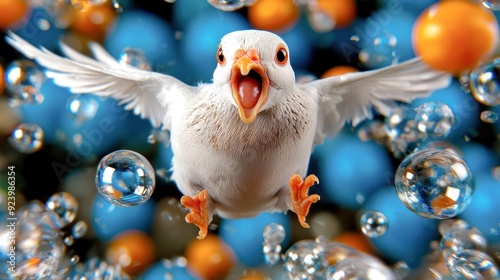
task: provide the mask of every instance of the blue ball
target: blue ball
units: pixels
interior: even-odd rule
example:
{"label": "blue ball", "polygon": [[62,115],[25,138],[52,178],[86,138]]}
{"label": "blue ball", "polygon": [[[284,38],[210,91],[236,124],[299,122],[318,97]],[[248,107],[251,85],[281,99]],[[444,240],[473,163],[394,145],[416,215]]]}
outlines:
{"label": "blue ball", "polygon": [[99,194],[94,201],[91,214],[92,218],[92,227],[97,238],[103,241],[109,241],[116,235],[121,232],[127,230],[135,229],[147,232],[150,230],[153,220],[154,211],[155,205],[153,201],[149,200],[139,205],[131,207],[124,207],[116,206],[107,202]]}
{"label": "blue ball", "polygon": [[351,209],[359,209],[363,204],[365,199],[378,189],[392,183],[394,169],[392,165],[391,160],[385,148],[373,142],[363,142],[353,134],[347,133],[342,133],[335,138],[326,141],[322,146],[318,146],[314,153],[319,157],[320,178],[320,186],[326,193],[329,199],[336,204]]}
{"label": "blue ball", "polygon": [[140,49],[151,64],[154,71],[165,73],[169,73],[175,70],[175,65],[177,61],[177,44],[173,30],[167,22],[151,13],[137,10],[122,13],[108,32],[104,43],[106,48],[112,56],[118,59],[122,51],[127,47]]}
{"label": "blue ball", "polygon": [[388,218],[388,227],[386,232],[381,236],[370,240],[376,249],[383,257],[395,262],[398,261],[404,261],[411,267],[417,267],[421,261],[422,257],[428,253],[430,249],[429,243],[438,238],[437,221],[421,217],[407,209],[400,201],[393,187],[386,187],[379,190],[369,198],[364,208],[363,212],[372,210],[381,212]]}
{"label": "blue ball", "polygon": [[28,104],[21,105],[20,108],[24,122],[37,124],[44,130],[44,140],[45,142],[54,144],[58,142],[57,137],[57,133],[60,128],[61,120],[67,117],[66,110],[66,106],[67,100],[71,94],[69,89],[60,87],[54,84],[52,80],[46,80],[43,84],[40,90],[41,94],[44,96],[44,100],[40,105]]}
{"label": "blue ball", "polygon": [[496,155],[493,150],[481,144],[471,142],[467,142],[462,145],[458,146],[464,155],[464,159],[473,174],[487,170],[491,170],[496,166],[500,165],[500,159]]}
{"label": "blue ball", "polygon": [[188,271],[186,267],[171,265],[164,260],[160,260],[149,268],[141,275],[140,279],[145,280],[168,279],[165,277],[167,274],[171,276],[171,279],[192,280],[200,279]]}
{"label": "blue ball", "polygon": [[264,264],[265,260],[262,251],[263,235],[263,231],[266,225],[273,223],[281,224],[285,229],[286,233],[286,237],[281,245],[284,249],[289,244],[291,232],[291,223],[288,215],[281,213],[268,213],[264,212],[253,218],[233,219],[221,219],[219,230],[219,235],[226,244],[232,249],[240,263],[249,267],[255,267]]}
{"label": "blue ball", "polygon": [[410,13],[418,16],[422,12],[428,7],[439,1],[437,0],[417,0],[419,1],[411,0],[378,0],[380,8],[390,11],[395,14],[399,13],[403,11]]}
{"label": "blue ball", "polygon": [[186,28],[190,21],[206,11],[216,9],[207,2],[209,1],[203,1],[181,0],[176,0],[173,6],[173,21],[176,27],[177,28],[182,30]]}
{"label": "blue ball", "polygon": [[302,25],[296,25],[294,28],[280,35],[281,38],[285,41],[289,48],[290,54],[290,62],[293,68],[297,70],[301,68],[305,68],[309,63],[312,57],[312,47],[310,41],[306,38],[308,33],[306,28]]}
{"label": "blue ball", "polygon": [[22,26],[13,29],[12,31],[27,41],[36,46],[42,46],[48,49],[53,51],[58,49],[59,44],[63,30],[55,27],[54,17],[50,15],[48,11],[40,7],[31,9],[30,17],[26,23]]}
{"label": "blue ball", "polygon": [[222,37],[228,33],[239,30],[249,29],[250,25],[244,17],[236,13],[223,12],[215,9],[211,9],[191,19],[185,31],[181,44],[184,59],[191,70],[191,74],[188,78],[191,83],[208,82],[212,81],[213,73],[217,65],[215,56]]}
{"label": "blue ball", "polygon": [[469,134],[469,131],[474,130],[479,125],[480,121],[479,114],[480,116],[480,104],[469,94],[465,94],[462,90],[459,83],[454,79],[451,84],[446,88],[435,91],[427,98],[418,99],[411,103],[410,107],[415,108],[426,102],[434,101],[443,103],[449,106],[453,113],[455,118],[455,123],[451,129],[448,138],[454,141],[463,139],[465,135]]}
{"label": "blue ball", "polygon": [[500,197],[500,182],[494,178],[491,170],[484,170],[481,172],[477,172],[474,174],[475,178],[476,188],[470,204],[460,216],[463,219],[473,226],[477,227],[483,234],[491,244],[500,244],[500,226],[499,222],[500,204],[498,200]]}

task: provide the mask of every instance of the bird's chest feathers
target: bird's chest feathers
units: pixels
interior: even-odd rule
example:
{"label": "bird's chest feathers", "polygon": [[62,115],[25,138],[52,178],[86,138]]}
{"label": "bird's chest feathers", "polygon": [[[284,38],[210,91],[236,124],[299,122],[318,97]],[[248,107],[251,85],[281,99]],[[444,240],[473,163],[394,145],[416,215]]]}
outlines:
{"label": "bird's chest feathers", "polygon": [[206,145],[215,150],[230,156],[245,157],[252,153],[263,153],[293,147],[299,145],[307,138],[307,132],[311,127],[311,110],[309,110],[307,102],[301,102],[291,99],[290,101],[264,111],[260,112],[255,121],[250,124],[243,123],[239,118],[237,110],[232,104],[211,102],[196,106],[191,112],[188,119],[187,125],[193,133],[196,138],[198,143],[204,146]]}

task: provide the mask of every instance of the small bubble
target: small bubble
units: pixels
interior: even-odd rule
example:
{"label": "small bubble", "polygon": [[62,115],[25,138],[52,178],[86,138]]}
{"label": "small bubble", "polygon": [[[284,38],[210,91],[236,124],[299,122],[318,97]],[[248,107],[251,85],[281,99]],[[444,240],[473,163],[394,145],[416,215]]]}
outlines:
{"label": "small bubble", "polygon": [[209,4],[218,9],[224,11],[234,11],[244,7],[246,4],[246,0],[208,0]]}
{"label": "small bubble", "polygon": [[398,196],[402,203],[409,209],[415,213],[426,218],[443,219],[454,217],[462,212],[469,205],[475,188],[472,178],[472,174],[463,159],[458,156],[454,153],[446,150],[432,149],[428,149],[415,152],[404,159],[397,169],[395,176],[395,185]]}
{"label": "small bubble", "polygon": [[79,221],[73,226],[72,231],[72,233],[75,239],[76,238],[81,238],[86,234],[88,227],[85,221]]}
{"label": "small bubble", "polygon": [[438,102],[426,102],[414,110],[416,110],[416,114],[415,118],[418,130],[424,133],[429,137],[434,138],[446,137],[449,133],[452,127],[455,122],[455,118],[452,111],[446,104]]}
{"label": "small bubble", "polygon": [[318,32],[327,32],[333,30],[335,26],[335,20],[330,16],[317,5],[316,2],[310,2],[307,7],[307,17],[311,27]]}
{"label": "small bubble", "polygon": [[99,105],[96,97],[89,94],[85,94],[81,95],[71,95],[68,100],[67,105],[67,110],[69,117],[79,123],[82,123],[89,120],[93,119],[97,112]]}
{"label": "small bubble", "polygon": [[482,112],[481,111],[480,117],[481,121],[485,122],[486,123],[494,123],[498,121],[500,117],[500,115],[497,113],[493,111],[486,110]]}
{"label": "small bubble", "polygon": [[416,149],[425,139],[426,135],[418,130],[416,126],[416,111],[405,107],[396,107],[390,111],[389,115],[385,118],[385,128],[387,137],[386,141],[386,145],[388,148],[396,158],[402,158]]}
{"label": "small bubble", "polygon": [[121,52],[119,60],[120,63],[123,64],[129,65],[135,67],[139,69],[151,71],[151,65],[143,53],[140,49],[126,48]]}
{"label": "small bubble", "polygon": [[485,7],[494,11],[500,11],[500,1],[498,0],[480,0]]}
{"label": "small bubble", "polygon": [[458,279],[496,279],[500,278],[500,274],[498,269],[494,261],[490,256],[483,252],[475,250],[465,250],[450,254],[446,261],[446,265],[451,273]]}
{"label": "small bubble", "polygon": [[273,244],[278,244],[282,242],[285,238],[286,234],[285,229],[281,224],[274,223],[273,223],[266,225],[263,231],[263,235],[264,241]]}
{"label": "small bubble", "polygon": [[96,187],[105,200],[115,205],[126,207],[138,205],[148,200],[151,196],[155,187],[155,173],[153,168],[147,159],[138,153],[128,150],[118,150],[107,155],[98,163],[96,178]]}
{"label": "small bubble", "polygon": [[38,125],[34,124],[26,123],[22,123],[15,128],[12,132],[9,138],[10,144],[20,152],[28,154],[33,153],[41,149],[43,145],[44,134],[42,129]]}
{"label": "small bubble", "polygon": [[470,75],[470,71],[465,71],[467,72],[462,73],[458,78],[459,83],[461,88],[463,92],[469,94],[471,91]]}
{"label": "small bubble", "polygon": [[500,60],[498,58],[480,65],[472,70],[470,74],[472,95],[479,102],[485,105],[492,106],[500,105]]}
{"label": "small bubble", "polygon": [[364,234],[365,235],[371,238],[376,238],[382,236],[386,231],[388,227],[388,220],[386,216],[382,213],[377,211],[369,211],[364,213],[361,217],[360,222],[361,229]]}
{"label": "small bubble", "polygon": [[65,192],[54,193],[46,202],[46,207],[51,210],[52,216],[54,223],[58,228],[62,228],[75,220],[78,210],[78,203],[74,196],[69,193]]}
{"label": "small bubble", "polygon": [[397,38],[392,34],[386,31],[380,35],[374,38],[371,44],[360,51],[359,56],[359,60],[364,64],[370,67],[373,67],[380,64],[385,65],[389,65],[398,64],[399,56],[397,55],[395,47],[397,46]]}
{"label": "small bubble", "polygon": [[74,237],[71,235],[67,236],[64,239],[64,243],[68,246],[72,246],[74,243]]}
{"label": "small bubble", "polygon": [[284,264],[285,273],[288,279],[323,279],[328,265],[328,261],[325,257],[325,250],[324,245],[314,241],[315,240],[301,240],[291,246],[286,252],[283,260]]}
{"label": "small bubble", "polygon": [[7,89],[10,95],[11,101],[11,105],[16,106],[24,103],[29,104],[39,104],[43,102],[43,96],[40,92],[41,87],[45,79],[43,72],[39,69],[37,65],[31,61],[27,60],[16,60],[9,64],[5,71],[5,77]]}
{"label": "small bubble", "polygon": [[487,241],[485,237],[477,228],[468,225],[463,227],[457,226],[449,230],[442,238],[440,243],[440,247],[443,257],[446,258],[451,254],[456,253],[462,251],[466,249],[472,249],[482,251],[486,250],[487,246]]}
{"label": "small bubble", "polygon": [[80,257],[77,255],[75,255],[70,258],[70,263],[74,265],[78,263],[80,261]]}

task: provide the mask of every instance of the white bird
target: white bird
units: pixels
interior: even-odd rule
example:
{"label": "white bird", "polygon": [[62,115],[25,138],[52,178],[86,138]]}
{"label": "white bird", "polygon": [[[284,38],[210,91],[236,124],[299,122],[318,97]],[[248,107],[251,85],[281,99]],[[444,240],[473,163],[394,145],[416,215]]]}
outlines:
{"label": "white bird", "polygon": [[170,131],[172,149],[174,154],[172,178],[182,193],[181,203],[191,210],[185,220],[199,227],[199,238],[203,238],[215,213],[226,218],[252,217],[264,211],[294,211],[303,227],[308,227],[305,219],[312,204],[319,200],[318,194],[308,195],[308,189],[319,180],[312,174],[305,178],[310,156],[315,145],[321,144],[325,137],[332,137],[348,122],[354,125],[372,117],[372,107],[385,116],[398,104],[394,101],[410,102],[415,99],[428,96],[434,90],[445,87],[449,84],[450,76],[445,73],[432,70],[418,58],[377,70],[348,74],[316,80],[305,84],[297,84],[290,62],[289,47],[279,36],[265,31],[247,30],[229,33],[223,37],[215,55],[218,64],[213,75],[213,83],[190,86],[171,76],[138,69],[128,65],[122,65],[97,44],[89,44],[95,60],[79,53],[62,43],[61,48],[67,58],[63,58],[43,48],[38,49],[11,32],[5,40],[19,51],[48,69],[45,74],[58,85],[69,88],[76,94],[88,93],[119,100],[129,110],[151,121],[154,127]]}

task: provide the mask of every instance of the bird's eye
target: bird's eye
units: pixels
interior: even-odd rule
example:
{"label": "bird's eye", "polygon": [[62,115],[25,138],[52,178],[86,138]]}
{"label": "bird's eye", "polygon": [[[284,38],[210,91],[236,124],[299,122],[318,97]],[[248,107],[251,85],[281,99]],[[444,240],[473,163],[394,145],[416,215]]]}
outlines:
{"label": "bird's eye", "polygon": [[217,49],[216,57],[217,61],[219,64],[220,65],[224,65],[225,63],[225,57],[223,53],[222,49],[219,45],[218,51]]}
{"label": "bird's eye", "polygon": [[288,53],[286,47],[280,44],[277,48],[276,52],[275,61],[278,65],[282,66],[286,65],[286,64],[288,60]]}

